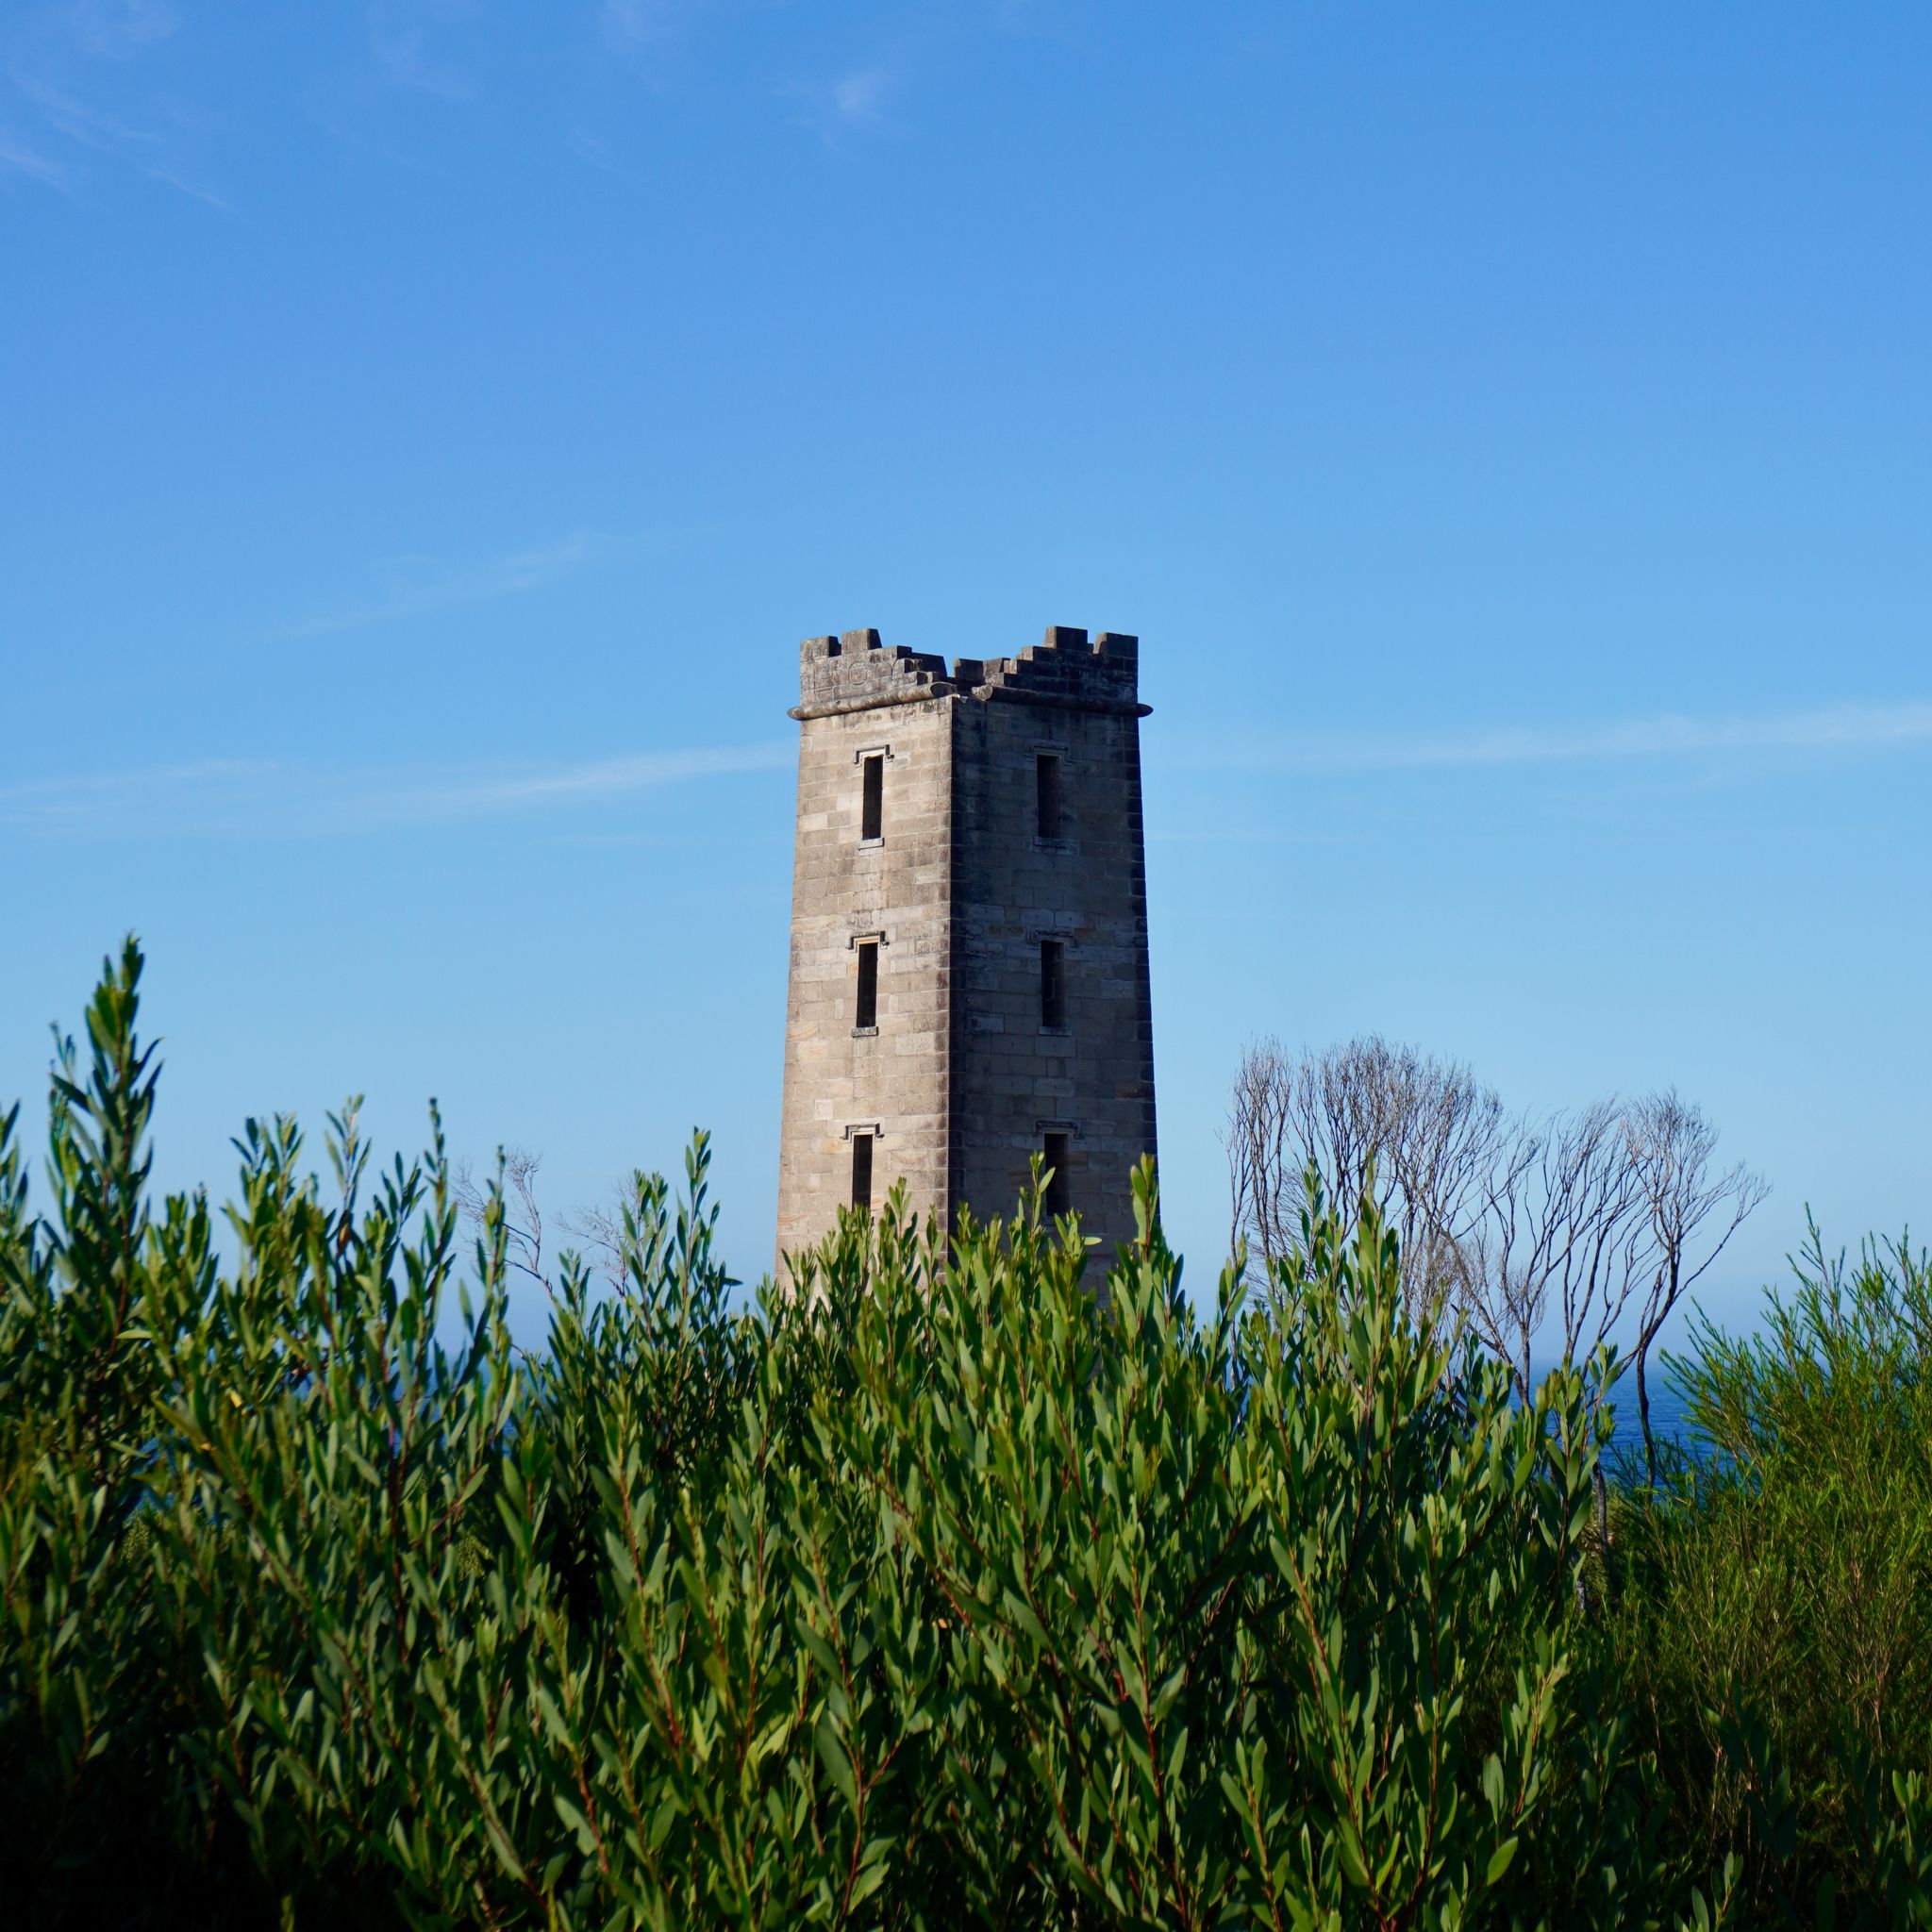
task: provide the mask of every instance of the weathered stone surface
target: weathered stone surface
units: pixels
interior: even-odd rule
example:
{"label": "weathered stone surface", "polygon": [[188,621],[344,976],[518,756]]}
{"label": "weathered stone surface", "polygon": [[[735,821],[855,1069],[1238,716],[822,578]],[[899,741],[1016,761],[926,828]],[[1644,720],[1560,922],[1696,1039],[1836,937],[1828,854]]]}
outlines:
{"label": "weathered stone surface", "polygon": [[[903,1176],[916,1208],[1009,1213],[1045,1132],[1071,1134],[1070,1201],[1106,1250],[1132,1234],[1130,1168],[1157,1145],[1139,750],[1138,643],[1134,637],[1051,626],[1044,641],[1011,658],[956,660],[883,646],[875,630],[808,639],[801,648],[801,736],[778,1218],[780,1260],[826,1233],[851,1191],[851,1134],[875,1132],[874,1199]],[[1064,944],[1066,1026],[1041,1024],[1041,941]],[[1044,753],[1060,758],[1062,835],[1037,837],[1037,759]],[[856,1028],[858,941],[878,941],[877,1027]],[[885,757],[882,838],[861,841],[862,759]]]}

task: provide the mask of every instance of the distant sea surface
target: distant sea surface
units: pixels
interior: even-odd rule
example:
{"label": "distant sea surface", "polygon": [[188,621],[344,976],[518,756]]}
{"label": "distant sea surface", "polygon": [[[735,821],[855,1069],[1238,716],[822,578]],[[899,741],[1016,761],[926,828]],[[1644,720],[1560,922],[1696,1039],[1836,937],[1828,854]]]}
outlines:
{"label": "distant sea surface", "polygon": [[[1634,1378],[1626,1374],[1615,1387],[1611,1399],[1614,1420],[1609,1454],[1612,1463],[1624,1450],[1641,1456],[1642,1437]],[[1676,1391],[1653,1380],[1649,1391],[1652,1430],[1659,1441],[1674,1441],[1688,1448],[1694,1446],[1693,1435]]]}
{"label": "distant sea surface", "polygon": [[[1610,1401],[1614,1424],[1607,1458],[1612,1465],[1625,1453],[1641,1457],[1642,1440],[1634,1374],[1627,1372],[1613,1387]],[[1694,1438],[1677,1393],[1666,1383],[1660,1365],[1654,1365],[1649,1383],[1652,1429],[1659,1441],[1674,1441],[1693,1448]],[[1552,1364],[1535,1364],[1532,1371],[1539,1380]]]}

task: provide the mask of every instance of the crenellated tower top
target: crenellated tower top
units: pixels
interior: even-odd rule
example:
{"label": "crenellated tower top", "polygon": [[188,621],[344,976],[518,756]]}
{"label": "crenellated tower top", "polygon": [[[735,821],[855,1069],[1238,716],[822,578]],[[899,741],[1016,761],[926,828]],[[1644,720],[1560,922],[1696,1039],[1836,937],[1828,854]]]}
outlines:
{"label": "crenellated tower top", "polygon": [[1106,630],[1090,639],[1086,629],[1050,625],[1041,642],[1008,658],[947,659],[939,655],[883,645],[878,630],[865,629],[805,639],[801,645],[801,702],[790,714],[800,721],[898,704],[924,702],[950,695],[980,701],[1012,700],[1080,710],[1146,715],[1150,708],[1138,698],[1138,637]]}

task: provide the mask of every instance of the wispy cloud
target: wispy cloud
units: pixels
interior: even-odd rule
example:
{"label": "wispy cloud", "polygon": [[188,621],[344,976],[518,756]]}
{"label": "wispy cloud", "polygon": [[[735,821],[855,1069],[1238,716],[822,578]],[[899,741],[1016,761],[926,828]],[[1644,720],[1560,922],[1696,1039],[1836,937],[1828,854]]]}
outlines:
{"label": "wispy cloud", "polygon": [[395,624],[531,593],[623,557],[638,547],[638,540],[581,530],[556,542],[516,551],[476,563],[457,565],[423,557],[399,558],[379,569],[374,588],[276,627],[270,635],[281,641],[310,638]]}
{"label": "wispy cloud", "polygon": [[841,119],[850,125],[877,125],[883,123],[882,107],[894,83],[894,75],[885,67],[874,66],[853,70],[836,80],[830,90],[831,105]]}
{"label": "wispy cloud", "polygon": [[[179,15],[160,0],[59,0],[21,16],[0,39],[0,79],[46,133],[74,148],[107,158],[222,211],[231,211],[229,202],[203,183],[183,151],[195,145],[196,118],[175,105],[160,108],[149,99],[138,109],[141,121],[158,120],[164,132],[108,110],[88,97],[113,84],[105,77],[114,70],[131,69],[139,58],[176,34]],[[75,158],[55,158],[19,141],[0,137],[0,167],[71,193],[85,172]]]}
{"label": "wispy cloud", "polygon": [[348,769],[300,761],[205,761],[0,787],[0,825],[25,835],[123,839],[160,837],[299,838],[363,834],[512,817],[606,802],[693,781],[776,770],[789,765],[793,753],[785,744],[681,749],[553,766],[522,764],[479,768]]}
{"label": "wispy cloud", "polygon": [[1840,752],[1932,742],[1932,702],[1910,699],[1880,703],[1842,703],[1804,710],[1700,718],[1672,713],[1648,718],[1573,727],[1504,727],[1435,735],[1373,737],[1340,735],[1238,735],[1215,749],[1216,764],[1314,773],[1355,773],[1653,760],[1768,752]]}
{"label": "wispy cloud", "polygon": [[469,79],[444,54],[439,42],[447,29],[461,23],[475,12],[474,0],[371,0],[366,14],[371,50],[382,76],[390,85],[452,101],[471,99],[475,89]]}
{"label": "wispy cloud", "polygon": [[73,142],[131,167],[152,180],[184,193],[224,212],[233,212],[226,199],[195,182],[172,157],[170,142],[161,135],[131,125],[38,81],[20,82],[21,91],[38,106],[47,125]]}
{"label": "wispy cloud", "polygon": [[633,181],[637,178],[632,170],[620,160],[609,145],[584,128],[575,128],[567,137],[567,144],[571,151],[589,165],[625,180]]}
{"label": "wispy cloud", "polygon": [[67,5],[47,9],[64,20],[76,43],[89,53],[111,58],[127,58],[150,43],[170,37],[179,26],[179,15],[165,0],[69,0]]}
{"label": "wispy cloud", "polygon": [[601,18],[606,37],[615,45],[650,45],[671,37],[690,8],[690,0],[603,0]]}
{"label": "wispy cloud", "polygon": [[886,111],[887,104],[899,88],[901,76],[895,68],[881,62],[854,68],[825,83],[793,83],[784,91],[801,102],[800,125],[811,128],[831,145],[849,135],[896,133],[905,131]]}
{"label": "wispy cloud", "polygon": [[389,823],[475,817],[601,800],[697,779],[788,767],[794,756],[790,746],[778,745],[695,749],[639,755],[558,767],[440,780],[391,792],[385,806]]}
{"label": "wispy cloud", "polygon": [[5,130],[0,130],[0,174],[17,175],[71,194],[71,171],[49,158]]}

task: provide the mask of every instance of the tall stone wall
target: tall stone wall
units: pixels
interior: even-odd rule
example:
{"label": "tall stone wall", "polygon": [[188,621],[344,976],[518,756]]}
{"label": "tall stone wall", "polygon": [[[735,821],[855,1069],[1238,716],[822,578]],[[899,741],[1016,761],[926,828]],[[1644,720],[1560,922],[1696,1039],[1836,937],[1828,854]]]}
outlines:
{"label": "tall stone wall", "polygon": [[[903,1175],[914,1205],[952,1217],[963,1203],[982,1216],[1009,1212],[1046,1134],[1066,1136],[1070,1204],[1107,1250],[1132,1234],[1130,1166],[1157,1144],[1139,751],[1138,646],[1131,637],[1052,627],[1043,643],[1006,658],[955,660],[884,647],[874,631],[808,640],[802,647],[800,770],[779,1204],[780,1257],[827,1232],[851,1191],[851,1134],[876,1132],[874,1199]],[[875,1033],[856,1029],[857,944],[877,938],[880,994]],[[1044,1025],[1041,1002],[1041,941],[1064,947],[1066,1024]],[[1062,821],[1058,838],[1039,836],[1036,786],[1041,755],[1059,760]],[[885,755],[881,838],[861,840],[862,760]]]}
{"label": "tall stone wall", "polygon": [[[1048,1132],[1067,1136],[1069,1203],[1106,1254],[1133,1233],[1129,1172],[1141,1154],[1156,1151],[1156,1124],[1134,641],[1055,628],[1044,644],[996,669],[956,711],[953,895],[955,1028],[952,1141],[952,1193],[979,1211],[1009,1210]],[[1062,1028],[1042,1024],[1041,941],[1057,941],[1063,949],[1067,1015]],[[1041,756],[1058,759],[1062,819],[1059,838],[1038,836],[1036,777]]]}
{"label": "tall stone wall", "polygon": [[[916,1208],[947,1212],[952,825],[951,715],[910,654],[886,652],[865,632],[811,640],[802,645],[802,704],[778,1221],[779,1256],[812,1243],[835,1224],[838,1208],[850,1199],[852,1133],[875,1132],[875,1198],[903,1175]],[[858,940],[878,941],[877,1028],[862,1035],[855,1024]],[[883,754],[882,836],[874,844],[860,839],[861,763],[868,754]]]}

